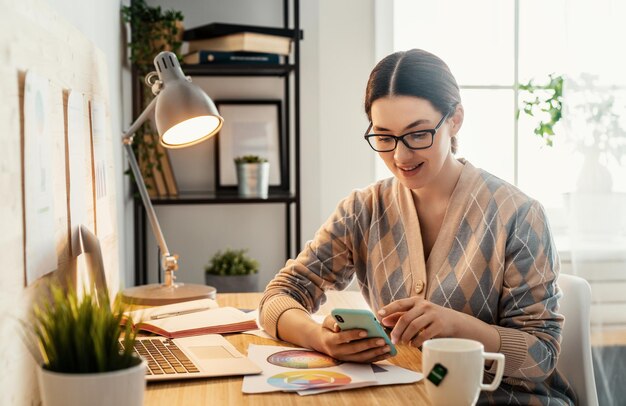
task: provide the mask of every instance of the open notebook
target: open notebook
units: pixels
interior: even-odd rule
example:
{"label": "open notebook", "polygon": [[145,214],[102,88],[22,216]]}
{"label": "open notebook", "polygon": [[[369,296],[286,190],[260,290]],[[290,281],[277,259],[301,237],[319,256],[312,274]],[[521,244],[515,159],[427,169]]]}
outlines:
{"label": "open notebook", "polygon": [[[194,337],[172,339],[161,337],[136,337],[135,350],[147,363],[146,380],[155,381],[237,375],[257,374],[262,371],[258,366],[242,354],[222,336],[217,334],[207,334],[212,330],[231,331],[247,329],[246,324],[252,329],[257,328],[254,316],[245,313],[233,308],[218,308],[214,301],[195,301],[173,305],[163,306],[132,312],[134,321],[145,318],[150,328],[159,329],[163,332],[171,331],[174,336],[184,331],[195,330]],[[88,270],[93,288],[104,293],[108,292],[100,245],[97,237],[84,226],[80,226],[78,231],[81,244],[81,253],[88,254]],[[207,317],[204,313],[210,309],[213,313]],[[123,338],[119,345],[123,346]],[[207,332],[198,332],[203,329]]]}
{"label": "open notebook", "polygon": [[129,312],[126,316],[131,317],[136,329],[154,333],[169,338],[177,338],[208,334],[224,334],[258,329],[255,313],[247,313],[232,307],[219,307],[213,299],[202,299]]}

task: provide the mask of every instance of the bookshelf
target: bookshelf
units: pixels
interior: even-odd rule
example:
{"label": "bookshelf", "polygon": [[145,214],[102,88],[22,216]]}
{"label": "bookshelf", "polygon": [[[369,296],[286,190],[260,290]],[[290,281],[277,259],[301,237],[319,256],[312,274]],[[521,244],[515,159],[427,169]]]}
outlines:
{"label": "bookshelf", "polygon": [[[151,202],[156,206],[165,205],[169,206],[182,205],[208,205],[231,204],[236,205],[259,204],[282,204],[284,209],[285,245],[285,259],[294,256],[301,248],[300,164],[300,16],[299,0],[283,0],[283,27],[293,29],[294,33],[292,51],[283,64],[207,65],[183,65],[182,68],[186,75],[193,77],[211,76],[234,77],[271,77],[282,78],[283,87],[282,106],[282,125],[287,134],[285,148],[288,190],[280,190],[270,187],[268,199],[239,197],[236,192],[208,191],[199,193],[181,191],[177,197],[154,197]],[[147,251],[146,239],[149,225],[147,221],[145,209],[137,197],[134,201],[135,269],[134,278],[136,286],[148,283]],[[140,110],[141,92],[145,90],[134,84],[133,89],[133,109],[135,116]],[[161,270],[159,269],[157,282],[161,282]],[[134,76],[133,84],[139,83]]]}

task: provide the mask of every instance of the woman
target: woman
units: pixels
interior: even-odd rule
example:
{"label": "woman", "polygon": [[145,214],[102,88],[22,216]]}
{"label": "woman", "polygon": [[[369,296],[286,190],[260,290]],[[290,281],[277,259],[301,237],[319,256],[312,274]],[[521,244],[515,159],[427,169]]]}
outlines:
{"label": "woman", "polygon": [[417,49],[390,55],[377,64],[370,76],[366,90],[365,111],[370,121],[365,138],[395,176],[354,192],[340,203],[335,212],[294,261],[290,260],[267,287],[260,308],[260,324],[274,337],[322,352],[345,361],[372,362],[389,358],[389,349],[381,339],[365,339],[361,330],[340,331],[330,316],[319,326],[309,316],[325,300],[324,291],[344,289],[356,275],[362,294],[384,325],[393,329],[390,335],[393,342],[421,346],[425,340],[438,337],[470,338],[482,342],[487,352],[502,352],[506,358],[504,379],[498,391],[481,393],[481,402],[531,404],[572,404],[575,395],[555,368],[559,350],[563,317],[557,313],[559,261],[542,206],[513,186],[465,161],[456,159],[457,137],[465,117],[458,86],[447,65],[435,55]]}

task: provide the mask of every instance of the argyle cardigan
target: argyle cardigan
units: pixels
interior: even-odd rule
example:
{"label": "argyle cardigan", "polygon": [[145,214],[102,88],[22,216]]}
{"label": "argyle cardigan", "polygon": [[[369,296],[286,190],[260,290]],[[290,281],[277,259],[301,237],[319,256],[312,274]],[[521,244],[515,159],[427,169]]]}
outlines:
{"label": "argyle cardigan", "polygon": [[[561,295],[556,283],[560,264],[545,213],[541,205],[510,184],[462,160],[464,167],[449,201],[441,229],[427,260],[424,255],[418,215],[411,192],[393,177],[354,192],[340,203],[335,211],[295,260],[290,260],[268,285],[260,305],[260,323],[270,335],[277,337],[277,322],[282,313],[290,309],[299,309],[309,313],[315,312],[326,299],[324,292],[328,290],[343,290],[356,277],[362,294],[374,312],[392,301],[413,296],[425,298],[433,303],[466,313],[494,326],[500,335],[500,353],[505,355],[504,379],[496,392],[482,392],[478,403],[517,404],[572,404],[576,397],[564,377],[555,369],[560,347],[563,318],[558,312],[558,299]],[[485,379],[492,378],[488,370]]]}

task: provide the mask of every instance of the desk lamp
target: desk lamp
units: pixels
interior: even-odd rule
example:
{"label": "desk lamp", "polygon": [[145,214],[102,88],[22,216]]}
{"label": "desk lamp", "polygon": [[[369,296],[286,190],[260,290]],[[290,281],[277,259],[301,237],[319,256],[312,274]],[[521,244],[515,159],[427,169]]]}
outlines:
{"label": "desk lamp", "polygon": [[161,263],[165,273],[164,284],[152,284],[125,289],[122,293],[123,302],[144,305],[160,305],[204,298],[215,298],[216,290],[212,286],[176,283],[174,272],[178,269],[178,256],[171,254],[167,246],[132,148],[134,133],[154,114],[160,143],[167,148],[180,148],[190,146],[210,138],[218,132],[222,125],[223,120],[213,102],[202,89],[191,83],[191,78],[185,77],[175,54],[170,52],[161,52],[154,59],[156,71],[148,74],[145,80],[147,85],[151,86],[155,97],[124,134],[122,139],[125,151],[155,237],[162,254]]}

